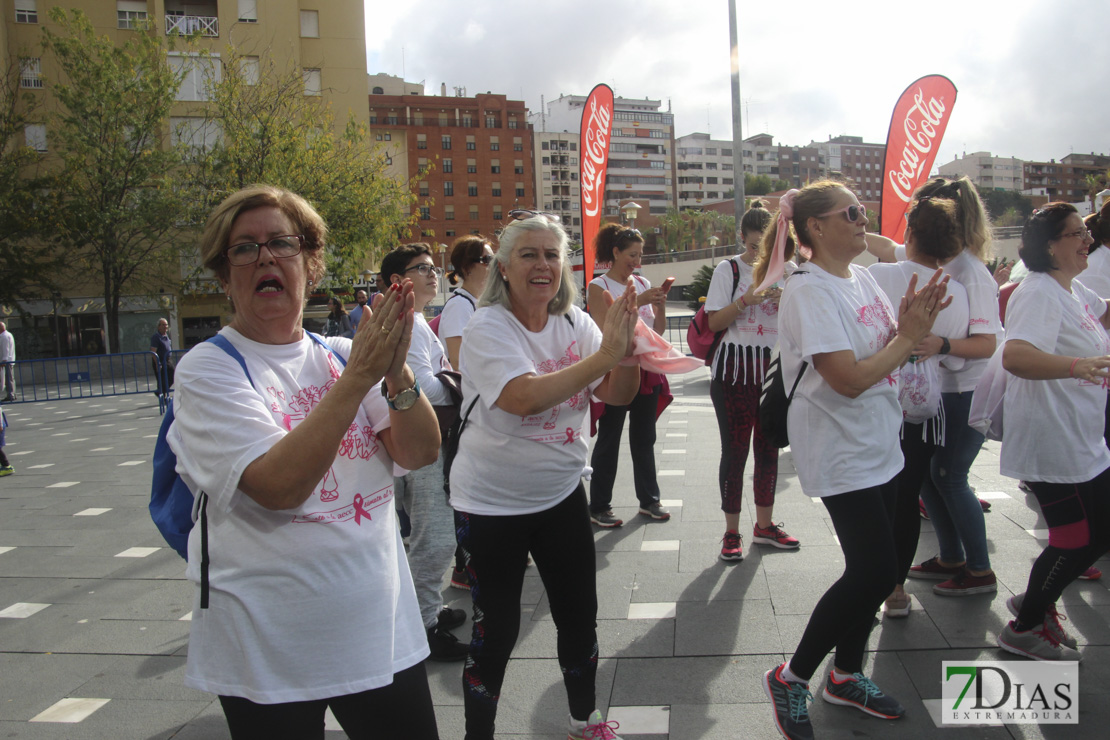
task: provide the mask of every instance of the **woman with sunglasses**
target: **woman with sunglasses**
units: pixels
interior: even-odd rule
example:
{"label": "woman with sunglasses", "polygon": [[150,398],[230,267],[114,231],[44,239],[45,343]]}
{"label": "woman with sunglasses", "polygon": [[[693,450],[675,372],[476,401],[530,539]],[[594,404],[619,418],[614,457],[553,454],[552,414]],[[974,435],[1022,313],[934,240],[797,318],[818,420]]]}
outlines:
{"label": "woman with sunglasses", "polygon": [[[912,601],[904,589],[906,575],[912,565],[920,534],[919,497],[922,485],[929,475],[930,464],[936,447],[944,440],[944,418],[940,413],[940,373],[942,368],[960,369],[964,361],[949,355],[933,355],[927,358],[911,357],[910,362],[903,367],[899,395],[903,413],[899,444],[905,461],[897,480],[897,498],[894,528],[898,551],[898,583],[885,603],[884,612],[887,617],[901,618],[909,616]],[[942,265],[958,254],[961,248],[956,203],[949,199],[927,196],[912,203],[907,213],[906,260],[894,264],[876,263],[867,268],[893,305],[905,293],[910,279],[915,273],[920,283],[926,281]],[[933,331],[949,338],[966,338],[969,322],[969,306],[966,292],[960,284],[950,280],[947,289],[952,302],[936,319]]]}
{"label": "woman with sunglasses", "polygon": [[413,324],[413,288],[408,281],[391,286],[364,314],[354,339],[314,337],[302,329],[303,311],[310,289],[324,275],[327,228],[317,212],[300,195],[262,184],[231,194],[212,211],[200,239],[200,253],[227,295],[234,316],[215,341],[200,343],[183,357],[177,370],[172,422],[167,438],[183,480],[198,497],[199,520],[189,534],[187,577],[197,585],[185,675],[186,686],[218,695],[233,738],[322,738],[328,707],[350,737],[438,738],[424,663],[428,649],[393,507],[393,464],[419,468],[435,460],[440,440],[435,415],[406,361]]}
{"label": "woman with sunglasses", "polygon": [[476,309],[478,298],[482,293],[494,256],[492,243],[484,237],[476,235],[467,235],[455,240],[450,257],[453,268],[446,276],[452,287],[462,278],[462,285],[452,289],[452,294],[447,300],[441,313],[437,331],[439,337],[446,347],[449,360],[453,368],[459,369],[459,354],[464,328]]}
{"label": "woman with sunglasses", "polygon": [[[966,359],[960,369],[941,368],[942,403],[945,422],[944,443],[938,446],[930,464],[930,474],[921,496],[938,539],[940,554],[910,568],[908,577],[937,581],[932,590],[940,596],[963,596],[997,592],[997,579],[990,565],[983,506],[968,483],[969,471],[984,441],[984,436],[967,423],[973,392],[1003,331],[999,317],[998,286],[985,264],[990,254],[990,223],[974,185],[965,177],[952,181],[938,177],[916,190],[913,201],[928,197],[949,198],[957,203],[962,248],[960,254],[944,265],[944,272],[966,289],[970,315],[967,337],[948,337],[930,334],[913,353],[922,360],[937,354]],[[868,235],[869,250],[883,261],[905,258],[905,248],[882,236]]]}
{"label": "woman with sunglasses", "polygon": [[[414,471],[395,467],[395,491],[410,519],[408,558],[432,660],[443,661],[464,660],[467,650],[451,631],[465,622],[465,611],[444,606],[441,591],[443,577],[450,565],[455,551],[453,513],[443,494],[443,461],[442,454],[433,462]],[[434,265],[430,246],[421,242],[396,247],[381,260],[381,285],[399,285],[406,281],[413,282],[414,316],[412,337],[407,356],[418,386],[434,407],[453,406],[456,400],[451,389],[437,374],[450,369],[442,346],[423,316],[424,307],[437,295],[440,269]],[[390,399],[390,403],[402,404],[406,399]]]}
{"label": "woman with sunglasses", "polygon": [[630,355],[637,317],[635,292],[629,283],[609,307],[601,329],[574,304],[577,293],[567,252],[567,236],[560,224],[541,213],[508,223],[500,235],[500,247],[477,310],[467,327],[460,357],[463,380],[463,425],[450,471],[450,489],[458,540],[466,556],[474,613],[473,635],[463,677],[467,740],[491,740],[505,671],[520,628],[522,587],[529,551],[543,581],[558,636],[558,658],[569,700],[568,739],[616,739],[597,707],[595,685],[598,655],[595,545],[582,476],[589,446],[582,432],[591,394],[612,405],[628,405],[640,388],[640,367],[619,363]]}
{"label": "woman with sunglasses", "polygon": [[1110,348],[1106,330],[1110,323],[1107,302],[1077,279],[1087,268],[1092,237],[1072,204],[1050,203],[1030,216],[1023,228],[1020,255],[1030,272],[1013,293],[1007,309],[1007,339],[1003,352],[1003,367],[1011,374],[1004,401],[1005,432],[1001,450],[1000,468],[1003,475],[1026,481],[1037,500],[1049,531],[1049,544],[1033,564],[1025,593],[1010,598],[1006,605],[1015,616],[996,639],[1004,650],[1040,660],[1080,660],[1076,641],[1064,631],[1056,605],[1063,589],[1110,549],[1110,452],[1103,440]]}
{"label": "woman with sunglasses", "polygon": [[[772,220],[762,201],[756,200],[741,219],[741,236],[745,248],[742,253],[716,265],[706,298],[705,305],[710,331],[726,331],[711,362],[712,376],[710,391],[721,438],[721,459],[719,467],[719,486],[726,527],[719,558],[725,561],[740,561],[744,556],[739,528],[744,476],[750,439],[754,460],[753,493],[756,515],[752,542],[784,549],[797,549],[801,543],[772,520],[778,468],[778,449],[765,439],[758,421],[759,398],[771,351],[778,342],[778,310],[781,287],[772,287],[758,291],[767,270],[767,261],[756,262],[763,235]],[[789,275],[795,268],[793,239],[786,246],[784,274]]]}
{"label": "woman with sunglasses", "polygon": [[[597,425],[597,437],[591,457],[590,510],[591,522],[602,528],[620,527],[624,522],[613,514],[611,504],[620,451],[620,442],[627,415],[629,419],[630,450],[633,464],[635,492],[639,503],[639,513],[654,520],[665,521],[672,515],[661,504],[655,464],[656,419],[671,398],[666,377],[661,374],[642,371],[640,391],[629,406],[605,405]],[[610,270],[592,280],[587,289],[587,301],[590,314],[599,326],[603,325],[608,308],[604,294],[619,295],[631,278],[635,291],[639,317],[658,333],[663,334],[666,328],[665,302],[667,297],[663,288],[652,288],[649,281],[633,272],[639,268],[644,244],[640,231],[611,222],[600,227],[595,240],[597,261],[611,264]]]}
{"label": "woman with sunglasses", "polygon": [[788,412],[788,432],[802,492],[821,499],[830,517],[844,555],[845,571],[817,602],[792,659],[764,674],[764,689],[773,702],[775,724],[785,738],[813,738],[808,711],[808,683],[832,650],[836,654],[822,694],[826,702],[852,707],[878,718],[897,719],[905,712],[900,703],[883,693],[863,672],[865,653],[876,611],[895,586],[897,557],[893,531],[895,480],[904,463],[896,440],[902,416],[898,398],[899,369],[930,330],[937,313],[947,305],[939,271],[917,292],[918,276],[912,276],[897,312],[868,271],[852,263],[865,250],[867,217],[856,196],[839,183],[823,181],[784,194],[776,220],[764,235],[764,250],[769,253],[767,282],[781,280],[789,229],[793,227],[798,244],[812,254],[809,262],[786,280],[780,304],[779,324],[783,381],[789,389],[804,370]]}

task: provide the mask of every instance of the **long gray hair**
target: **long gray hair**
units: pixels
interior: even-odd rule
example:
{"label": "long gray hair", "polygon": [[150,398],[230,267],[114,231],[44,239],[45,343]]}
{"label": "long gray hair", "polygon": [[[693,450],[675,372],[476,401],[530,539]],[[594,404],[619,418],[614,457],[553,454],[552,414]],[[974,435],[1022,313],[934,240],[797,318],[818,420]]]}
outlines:
{"label": "long gray hair", "polygon": [[500,265],[509,266],[514,249],[527,234],[535,232],[545,232],[555,235],[561,264],[560,284],[556,295],[548,305],[548,314],[562,315],[568,312],[579,296],[568,254],[568,237],[562,225],[543,216],[536,216],[531,218],[511,222],[503,228],[499,238],[499,247],[478,306],[486,306],[499,304],[511,310],[510,291],[509,285],[501,273]]}

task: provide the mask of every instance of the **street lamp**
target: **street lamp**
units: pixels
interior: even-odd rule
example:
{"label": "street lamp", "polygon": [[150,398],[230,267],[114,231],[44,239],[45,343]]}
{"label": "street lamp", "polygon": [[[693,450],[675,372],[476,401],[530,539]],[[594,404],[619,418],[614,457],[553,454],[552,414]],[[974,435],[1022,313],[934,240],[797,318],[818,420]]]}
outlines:
{"label": "street lamp", "polygon": [[715,249],[719,243],[719,238],[715,234],[709,236],[708,241],[709,245],[711,249]]}
{"label": "street lamp", "polygon": [[620,208],[630,228],[635,228],[635,221],[638,214],[642,207],[633,201],[630,201]]}

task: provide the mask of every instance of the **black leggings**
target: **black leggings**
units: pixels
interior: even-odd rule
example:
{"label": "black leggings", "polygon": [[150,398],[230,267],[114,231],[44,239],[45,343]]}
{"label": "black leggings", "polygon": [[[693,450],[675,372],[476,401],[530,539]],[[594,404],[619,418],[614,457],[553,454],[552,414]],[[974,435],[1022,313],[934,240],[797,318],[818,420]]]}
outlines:
{"label": "black leggings", "polygon": [[466,723],[466,740],[491,740],[506,667],[519,632],[521,595],[527,556],[530,551],[546,591],[557,633],[557,651],[572,717],[584,721],[596,707],[595,686],[598,652],[596,629],[597,603],[595,549],[584,487],[580,484],[570,496],[550,509],[534,514],[499,516],[455,512],[457,539],[465,553],[473,603],[473,628],[470,649],[462,677]]}
{"label": "black leggings", "polygon": [[835,667],[848,673],[862,672],[863,659],[876,611],[893,589],[897,578],[893,522],[897,479],[883,485],[821,498],[830,515],[845,558],[845,572],[825,593],[814,608],[802,638],[790,662],[790,671],[808,682],[829,652],[835,648]]}
{"label": "black leggings", "polygon": [[904,584],[909,570],[913,563],[919,540],[921,525],[919,502],[921,487],[930,474],[930,464],[936,445],[933,439],[932,420],[920,424],[904,423],[902,427],[901,449],[905,460],[903,469],[897,477],[897,495],[894,518],[894,533],[896,546],[899,584]]}
{"label": "black leggings", "polygon": [[629,441],[633,467],[634,489],[641,508],[647,508],[660,501],[660,490],[657,481],[654,446],[656,442],[656,416],[662,385],[656,385],[650,393],[639,393],[627,406],[615,406],[608,404],[598,422],[597,436],[591,458],[592,474],[590,489],[590,512],[601,513],[610,510],[620,454],[620,444],[626,417],[629,417]]}
{"label": "black leggings", "polygon": [[1110,549],[1110,467],[1090,481],[1076,484],[1058,484],[1030,481],[1029,485],[1037,499],[1049,530],[1049,544],[1033,564],[1017,621],[1019,630],[1041,625],[1046,609],[1057,601],[1064,589]]}
{"label": "black leggings", "polygon": [[241,697],[223,696],[219,697],[233,740],[269,740],[273,738],[287,738],[291,740],[324,740],[324,712],[329,705],[335,717],[351,740],[390,740],[401,737],[423,740],[438,740],[438,730],[424,664],[420,663],[394,675],[391,685],[358,693],[325,699],[274,704],[260,704]]}

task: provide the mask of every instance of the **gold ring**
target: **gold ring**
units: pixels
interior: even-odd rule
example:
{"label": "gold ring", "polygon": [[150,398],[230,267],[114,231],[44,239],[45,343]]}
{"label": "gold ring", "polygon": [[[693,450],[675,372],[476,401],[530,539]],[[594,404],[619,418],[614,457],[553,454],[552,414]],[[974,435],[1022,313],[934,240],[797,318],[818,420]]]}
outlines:
{"label": "gold ring", "polygon": [[387,333],[387,335],[390,331],[390,330],[387,326],[383,325],[381,327],[381,332],[383,333]]}

